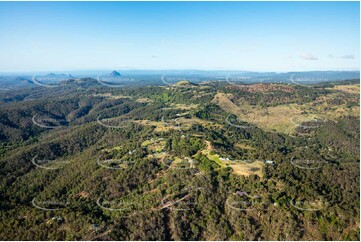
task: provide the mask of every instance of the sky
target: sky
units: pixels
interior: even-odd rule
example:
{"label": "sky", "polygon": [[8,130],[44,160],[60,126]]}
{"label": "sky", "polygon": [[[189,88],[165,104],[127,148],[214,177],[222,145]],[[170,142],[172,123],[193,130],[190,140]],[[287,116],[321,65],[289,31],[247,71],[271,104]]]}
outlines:
{"label": "sky", "polygon": [[266,71],[350,70],[359,70],[360,62],[360,2],[0,2],[0,72],[13,72],[38,71],[151,69],[159,70],[176,69],[227,70]]}

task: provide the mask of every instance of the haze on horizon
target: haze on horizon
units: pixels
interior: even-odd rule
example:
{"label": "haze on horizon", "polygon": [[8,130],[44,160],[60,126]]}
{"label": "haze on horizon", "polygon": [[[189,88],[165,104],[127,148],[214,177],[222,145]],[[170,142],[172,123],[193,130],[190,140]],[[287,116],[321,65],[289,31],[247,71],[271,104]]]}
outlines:
{"label": "haze on horizon", "polygon": [[17,72],[116,69],[192,69],[215,70],[224,69],[256,71],[297,71],[320,70],[359,70],[360,62],[360,2],[0,2],[0,30],[2,34],[0,41],[0,72]]}

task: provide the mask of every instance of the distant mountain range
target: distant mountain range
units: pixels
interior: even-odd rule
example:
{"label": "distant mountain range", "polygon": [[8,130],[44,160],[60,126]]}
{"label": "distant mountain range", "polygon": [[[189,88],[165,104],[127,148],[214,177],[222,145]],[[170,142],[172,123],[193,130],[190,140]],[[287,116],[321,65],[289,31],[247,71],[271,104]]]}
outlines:
{"label": "distant mountain range", "polygon": [[59,74],[50,73],[44,76],[41,77],[57,78],[75,78],[70,74],[63,74],[65,73]]}
{"label": "distant mountain range", "polygon": [[[360,71],[320,71],[298,72],[276,73],[278,72],[260,72],[238,71],[214,71],[192,70],[168,70],[164,71],[158,70],[125,70],[121,73],[115,70],[103,74],[102,77],[118,78],[122,77],[122,82],[127,85],[164,85],[161,76],[170,83],[172,80],[179,80],[172,82],[174,84],[180,80],[188,81],[189,83],[196,84],[206,81],[226,81],[234,83],[239,82],[246,83],[274,83],[313,84],[346,80],[360,79]],[[62,84],[69,83],[73,83],[72,79],[96,80],[98,74],[81,75],[77,75],[61,73],[49,73],[41,75],[0,75],[0,88],[4,89],[18,87],[31,87],[35,85],[32,78],[36,77],[38,82],[55,84],[54,83]]]}

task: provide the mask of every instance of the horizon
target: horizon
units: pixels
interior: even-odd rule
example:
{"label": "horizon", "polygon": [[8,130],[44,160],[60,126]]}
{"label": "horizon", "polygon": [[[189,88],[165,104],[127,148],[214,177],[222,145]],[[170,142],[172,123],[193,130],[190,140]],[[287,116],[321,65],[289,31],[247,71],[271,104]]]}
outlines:
{"label": "horizon", "polygon": [[0,73],[68,72],[110,70],[191,70],[218,71],[272,72],[317,71],[359,71],[360,59],[359,2],[133,2],[0,2],[0,29],[4,35],[0,42]]}
{"label": "horizon", "polygon": [[219,72],[252,73],[273,73],[277,74],[296,73],[320,72],[360,72],[360,69],[350,69],[348,70],[344,69],[334,70],[330,69],[322,70],[310,70],[300,71],[296,70],[284,71],[256,71],[233,69],[175,69],[115,69],[89,70],[83,69],[85,70],[51,70],[29,71],[5,72],[0,72],[0,75],[24,75],[47,74],[68,74],[81,75],[90,74],[88,75],[102,74],[114,71],[121,72],[119,73],[126,72],[173,72],[171,71],[178,72],[198,72],[196,71],[203,72]]}

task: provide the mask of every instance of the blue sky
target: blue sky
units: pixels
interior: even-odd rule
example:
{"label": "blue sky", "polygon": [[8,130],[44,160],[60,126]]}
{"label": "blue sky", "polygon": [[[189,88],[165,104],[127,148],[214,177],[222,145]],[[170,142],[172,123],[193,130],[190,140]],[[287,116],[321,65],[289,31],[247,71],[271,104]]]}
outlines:
{"label": "blue sky", "polygon": [[229,69],[259,71],[336,70],[360,69],[360,10],[359,2],[0,2],[0,72],[86,70],[113,69]]}

